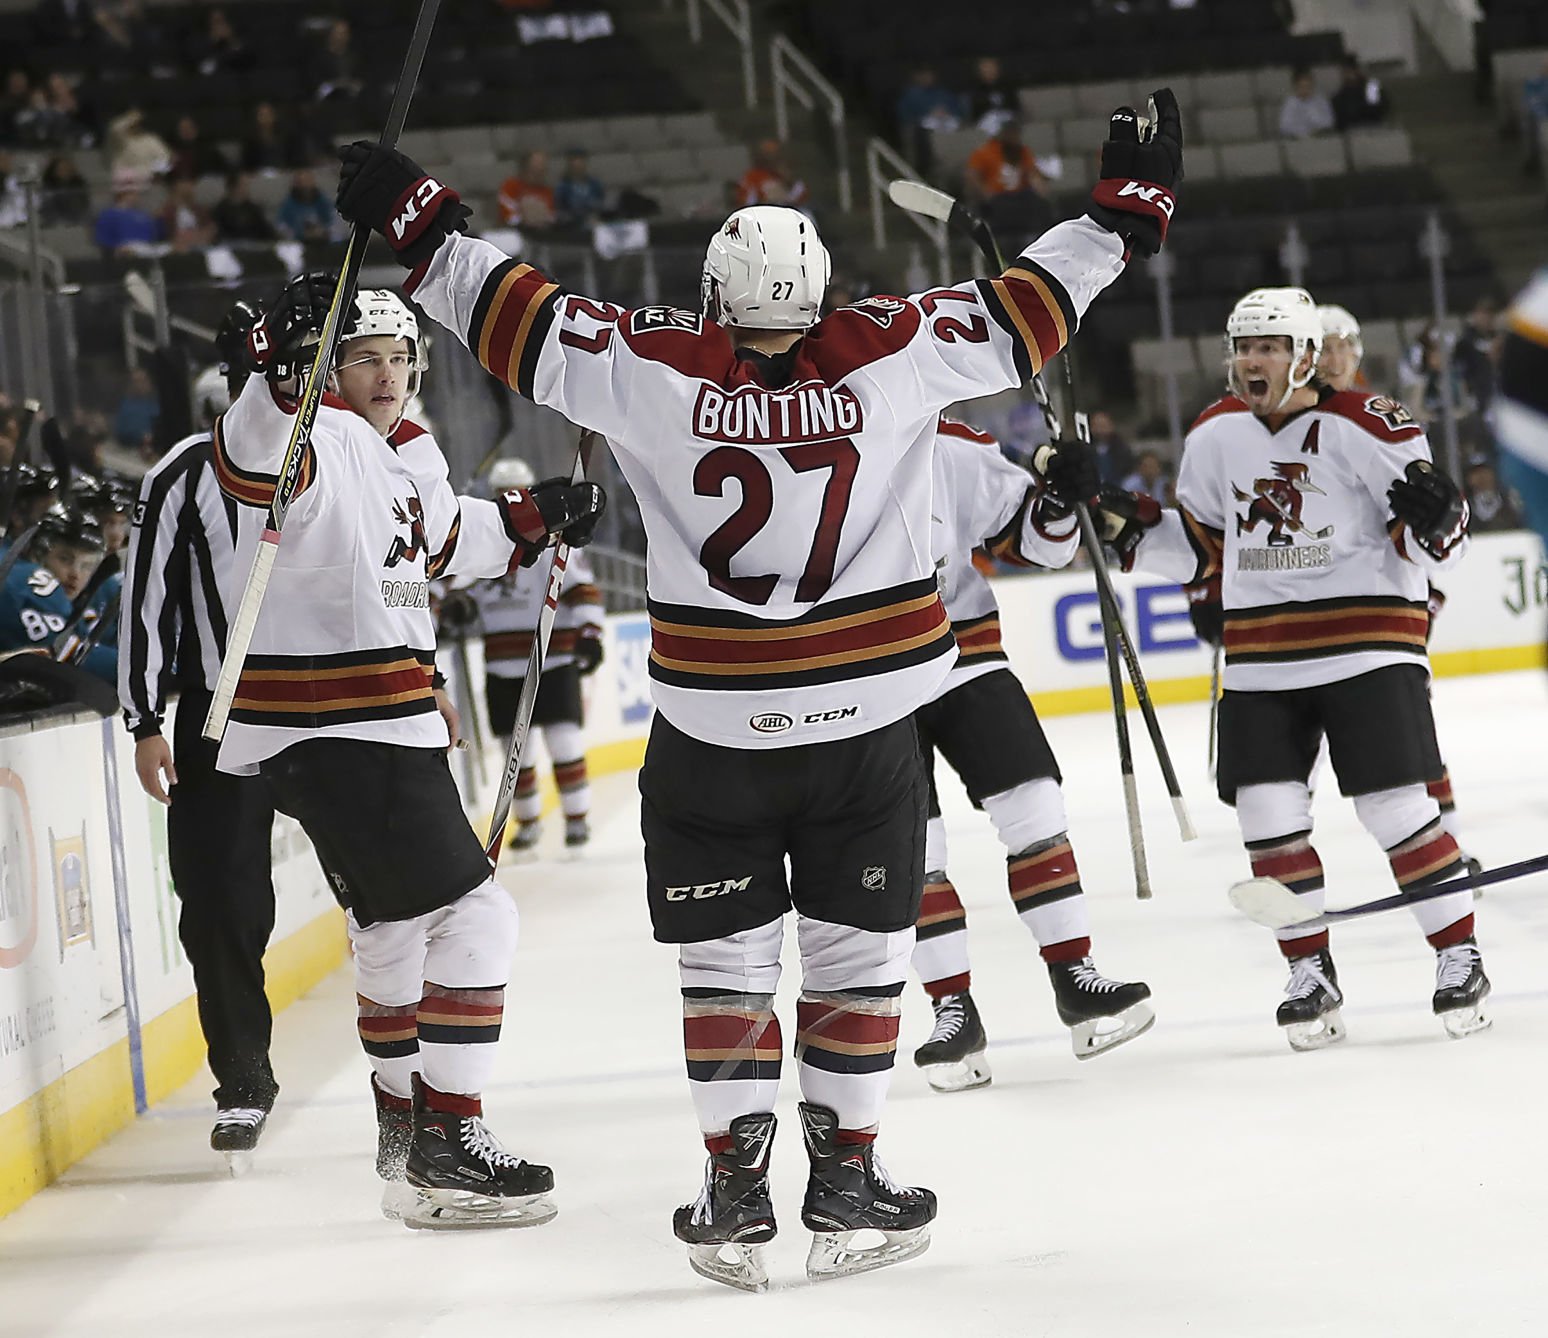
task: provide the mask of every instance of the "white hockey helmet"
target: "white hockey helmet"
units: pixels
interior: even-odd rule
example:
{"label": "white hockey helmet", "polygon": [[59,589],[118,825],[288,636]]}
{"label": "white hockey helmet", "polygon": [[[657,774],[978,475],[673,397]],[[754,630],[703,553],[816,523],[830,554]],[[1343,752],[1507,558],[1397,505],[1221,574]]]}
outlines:
{"label": "white hockey helmet", "polygon": [[1335,303],[1317,307],[1324,340],[1334,337],[1342,338],[1351,346],[1357,365],[1363,358],[1363,345],[1360,324],[1348,309]]}
{"label": "white hockey helmet", "polygon": [[193,382],[192,399],[196,423],[207,429],[213,422],[215,417],[229,409],[231,401],[227,376],[222,374],[220,367],[213,365],[204,369]]}
{"label": "white hockey helmet", "polygon": [[343,349],[348,342],[356,339],[381,336],[406,341],[411,361],[411,373],[407,396],[411,398],[418,393],[420,378],[428,368],[426,342],[421,336],[416,316],[400,298],[390,290],[362,289],[355,294],[354,309],[341,332],[339,362],[344,361]]}
{"label": "white hockey helmet", "polygon": [[491,492],[501,494],[511,489],[531,487],[535,480],[534,472],[531,467],[525,460],[515,457],[508,457],[496,460],[490,467],[488,474],[488,485]]}
{"label": "white hockey helmet", "polygon": [[[1316,371],[1316,362],[1323,338],[1322,323],[1315,302],[1306,290],[1294,287],[1256,288],[1238,300],[1228,318],[1225,338],[1228,366],[1233,366],[1236,339],[1253,337],[1286,337],[1290,340],[1291,360],[1286,390],[1281,400],[1281,406],[1294,391],[1309,383]],[[1304,370],[1299,370],[1309,348],[1312,354]],[[1234,389],[1234,370],[1230,373]]]}
{"label": "white hockey helmet", "polygon": [[757,205],[733,211],[708,244],[701,282],[702,311],[706,318],[735,328],[803,330],[816,323],[831,271],[831,261],[811,219],[792,207]]}

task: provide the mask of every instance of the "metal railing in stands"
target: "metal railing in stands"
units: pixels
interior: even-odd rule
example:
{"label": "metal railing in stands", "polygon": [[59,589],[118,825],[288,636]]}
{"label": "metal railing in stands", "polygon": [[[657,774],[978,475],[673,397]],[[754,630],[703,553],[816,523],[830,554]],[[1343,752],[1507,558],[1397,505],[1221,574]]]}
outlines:
{"label": "metal railing in stands", "polygon": [[690,38],[697,46],[703,39],[701,4],[717,17],[739,44],[741,50],[745,105],[750,109],[758,106],[755,51],[750,0],[686,0],[686,15]]}
{"label": "metal railing in stands", "polygon": [[807,110],[815,110],[818,102],[822,101],[832,131],[840,207],[845,213],[853,207],[853,189],[848,157],[846,110],[842,96],[807,57],[785,36],[778,34],[771,39],[769,48],[776,131],[781,142],[789,139],[788,100],[793,99]]}
{"label": "metal railing in stands", "polygon": [[623,612],[641,610],[646,607],[646,563],[643,557],[622,549],[593,543],[585,551],[604,596],[605,606],[609,612]]}
{"label": "metal railing in stands", "polygon": [[[873,136],[866,144],[866,167],[874,243],[879,250],[887,246],[887,217],[894,209],[887,195],[887,185],[895,178],[921,179],[919,173],[891,145]],[[927,218],[896,208],[898,214],[908,219],[930,241],[935,258],[935,280],[943,285],[951,282],[947,229],[944,222]]]}

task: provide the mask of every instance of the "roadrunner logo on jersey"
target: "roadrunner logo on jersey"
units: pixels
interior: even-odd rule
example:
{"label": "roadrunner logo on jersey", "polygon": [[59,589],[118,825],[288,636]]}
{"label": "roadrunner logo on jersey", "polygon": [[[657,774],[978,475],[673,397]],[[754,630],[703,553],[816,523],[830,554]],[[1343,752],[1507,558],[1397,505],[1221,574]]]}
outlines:
{"label": "roadrunner logo on jersey", "polygon": [[1275,477],[1254,479],[1250,493],[1232,483],[1234,499],[1249,504],[1246,514],[1236,516],[1236,531],[1238,535],[1254,533],[1260,522],[1268,526],[1267,542],[1270,547],[1292,546],[1295,535],[1314,540],[1324,539],[1333,532],[1332,525],[1316,531],[1309,530],[1302,520],[1303,498],[1308,493],[1327,495],[1310,480],[1310,465],[1304,462],[1271,462]]}
{"label": "roadrunner logo on jersey", "polygon": [[423,507],[418,495],[412,495],[403,503],[393,502],[393,516],[397,524],[408,527],[408,537],[395,536],[383,563],[384,567],[391,568],[402,562],[414,563],[422,560],[428,549],[428,545],[424,528]]}

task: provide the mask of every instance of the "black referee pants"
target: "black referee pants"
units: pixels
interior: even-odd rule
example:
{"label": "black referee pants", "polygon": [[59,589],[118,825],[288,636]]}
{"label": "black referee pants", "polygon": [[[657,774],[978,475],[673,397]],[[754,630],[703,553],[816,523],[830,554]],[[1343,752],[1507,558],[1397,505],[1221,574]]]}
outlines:
{"label": "black referee pants", "polygon": [[201,736],[210,701],[209,693],[191,690],[182,695],[174,727],[174,762],[179,780],[170,792],[168,835],[172,877],[180,903],[179,936],[195,980],[199,1018],[208,1049],[208,1064],[218,1084],[214,1094],[218,1107],[271,1107],[278,1090],[269,1061],[272,1019],[264,987],[263,955],[275,923],[275,901],[271,875],[270,834],[274,811],[266,783],[258,777],[240,777],[216,771],[217,744]]}

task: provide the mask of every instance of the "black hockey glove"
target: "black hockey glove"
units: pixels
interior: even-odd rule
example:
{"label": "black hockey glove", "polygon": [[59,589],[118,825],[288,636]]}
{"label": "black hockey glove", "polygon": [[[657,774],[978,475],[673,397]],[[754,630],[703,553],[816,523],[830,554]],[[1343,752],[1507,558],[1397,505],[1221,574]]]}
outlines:
{"label": "black hockey glove", "polygon": [[1145,531],[1160,523],[1162,509],[1152,497],[1104,485],[1092,510],[1093,520],[1103,541],[1118,554],[1124,572],[1132,569],[1135,551]]}
{"label": "black hockey glove", "polygon": [[400,264],[411,270],[431,258],[450,232],[465,232],[472,211],[460,201],[458,193],[425,173],[417,163],[398,151],[359,141],[338,150],[342,165],[336,199],[337,212],[348,221],[366,226],[384,236]]}
{"label": "black hockey glove", "polygon": [[337,283],[337,276],[322,270],[301,274],[288,284],[269,312],[247,331],[246,358],[249,371],[267,375],[271,381],[284,381],[304,372],[310,360],[308,347],[315,344],[325,322]]}
{"label": "black hockey glove", "polygon": [[479,612],[476,600],[467,590],[451,590],[439,601],[438,614],[439,632],[453,639],[465,638],[478,622]]}
{"label": "black hockey glove", "polygon": [[1467,533],[1469,510],[1467,502],[1453,480],[1426,461],[1416,460],[1406,466],[1404,479],[1394,481],[1388,491],[1388,497],[1395,519],[1406,525],[1420,544],[1436,559],[1444,558]]}
{"label": "black hockey glove", "polygon": [[1224,618],[1220,575],[1217,574],[1184,586],[1189,602],[1189,616],[1197,636],[1204,643],[1217,647],[1223,644],[1223,628]]}
{"label": "black hockey glove", "polygon": [[1182,177],[1182,129],[1178,104],[1169,87],[1152,93],[1155,118],[1142,135],[1138,114],[1130,107],[1119,107],[1112,115],[1108,140],[1102,146],[1100,178],[1093,191],[1088,213],[1097,222],[1125,239],[1126,248],[1150,257],[1160,250],[1175,208],[1174,186]]}
{"label": "black hockey glove", "polygon": [[511,566],[532,566],[546,547],[561,538],[572,547],[583,547],[591,542],[598,521],[606,507],[606,494],[599,485],[588,482],[573,485],[567,479],[555,478],[540,482],[529,489],[515,489],[503,493],[500,500],[505,528],[517,548]]}
{"label": "black hockey glove", "polygon": [[603,660],[603,646],[599,630],[589,625],[579,630],[575,644],[574,657],[578,672],[582,677],[591,674],[599,667]]}
{"label": "black hockey glove", "polygon": [[1044,445],[1034,453],[1034,467],[1044,480],[1047,497],[1068,515],[1077,502],[1093,502],[1101,490],[1101,481],[1094,454],[1087,444],[1077,439],[1071,439],[1055,445]]}

